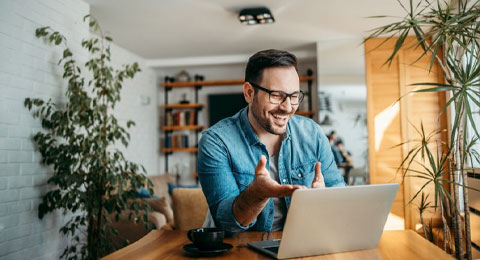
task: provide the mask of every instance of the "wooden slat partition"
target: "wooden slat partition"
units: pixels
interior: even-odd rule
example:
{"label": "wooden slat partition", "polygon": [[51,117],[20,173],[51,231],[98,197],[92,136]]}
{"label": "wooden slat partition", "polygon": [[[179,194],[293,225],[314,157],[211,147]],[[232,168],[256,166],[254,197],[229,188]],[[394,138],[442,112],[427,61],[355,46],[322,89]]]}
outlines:
{"label": "wooden slat partition", "polygon": [[[409,143],[400,147],[395,145],[421,137],[416,132],[414,127],[420,128],[421,121],[427,134],[444,127],[445,116],[440,117],[441,104],[444,104],[444,95],[437,93],[409,93],[415,89],[428,88],[432,86],[412,86],[413,83],[434,82],[444,82],[437,64],[429,73],[430,56],[426,56],[416,62],[422,51],[421,49],[402,48],[389,67],[385,62],[392,52],[395,44],[395,38],[389,40],[379,47],[377,46],[386,39],[381,38],[369,40],[365,44],[367,91],[367,120],[369,136],[369,166],[371,183],[380,183],[397,182],[402,184],[394,203],[390,217],[387,223],[387,228],[396,229],[415,229],[419,221],[417,203],[409,204],[410,200],[426,181],[415,178],[405,178],[403,184],[401,173],[396,170],[415,143]],[[409,37],[404,46],[410,46],[415,42],[415,37]],[[422,166],[416,165],[414,169],[420,170]],[[432,148],[436,150],[436,144],[432,144]],[[430,217],[427,213],[425,217],[428,221]],[[442,139],[440,134],[435,138]],[[427,188],[432,191],[433,186]],[[434,199],[432,194],[429,199]]]}

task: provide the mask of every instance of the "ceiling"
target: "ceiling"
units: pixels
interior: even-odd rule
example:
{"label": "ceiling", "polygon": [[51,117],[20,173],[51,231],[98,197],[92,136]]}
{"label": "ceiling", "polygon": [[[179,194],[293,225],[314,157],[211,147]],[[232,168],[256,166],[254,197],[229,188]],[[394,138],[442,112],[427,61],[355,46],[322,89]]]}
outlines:
{"label": "ceiling", "polygon": [[[359,39],[359,45],[362,38],[368,35],[368,30],[390,22],[384,19],[368,19],[367,16],[382,15],[403,16],[404,12],[396,0],[268,0],[259,1],[243,0],[101,0],[84,0],[91,5],[91,13],[100,23],[103,29],[109,32],[115,43],[149,60],[174,59],[178,58],[241,55],[249,55],[261,49],[274,48],[295,51],[315,50],[317,42],[321,42],[350,39]],[[250,26],[240,24],[237,17],[240,9],[258,6],[267,6],[277,21],[273,24]]]}

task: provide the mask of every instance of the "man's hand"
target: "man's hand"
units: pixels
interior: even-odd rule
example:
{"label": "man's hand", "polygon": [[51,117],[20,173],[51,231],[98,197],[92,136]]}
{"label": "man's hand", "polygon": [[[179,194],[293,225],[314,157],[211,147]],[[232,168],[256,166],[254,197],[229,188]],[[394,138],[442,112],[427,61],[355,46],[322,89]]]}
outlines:
{"label": "man's hand", "polygon": [[312,183],[312,188],[325,188],[325,184],[323,176],[321,170],[321,163],[319,162],[318,161],[315,165],[315,177]]}
{"label": "man's hand", "polygon": [[269,171],[266,168],[266,156],[262,155],[256,167],[255,172],[255,177],[254,181],[250,185],[249,189],[254,192],[256,196],[259,200],[263,200],[272,197],[282,197],[291,196],[294,190],[306,188],[304,186],[298,185],[281,185],[271,178]]}
{"label": "man's hand", "polygon": [[305,189],[305,186],[297,185],[281,185],[271,178],[269,172],[266,168],[266,157],[262,154],[255,170],[255,177],[253,181],[235,200],[233,206],[233,213],[235,218],[241,225],[246,226],[252,222],[261,212],[267,203],[270,197],[280,197],[291,196],[294,190],[299,189]]}

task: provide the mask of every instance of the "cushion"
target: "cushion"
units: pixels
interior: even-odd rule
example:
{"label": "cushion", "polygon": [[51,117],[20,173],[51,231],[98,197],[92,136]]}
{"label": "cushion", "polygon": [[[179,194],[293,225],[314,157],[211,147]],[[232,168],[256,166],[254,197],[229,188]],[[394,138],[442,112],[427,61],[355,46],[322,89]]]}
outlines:
{"label": "cushion", "polygon": [[167,197],[163,196],[165,197],[157,198],[148,198],[144,200],[149,204],[153,211],[159,212],[165,215],[166,221],[169,224],[173,225],[174,222],[173,211],[168,202]]}
{"label": "cushion", "polygon": [[208,210],[208,205],[204,195],[202,189],[198,188],[194,189],[190,188],[175,188],[172,195],[174,216],[175,225],[176,229],[181,230],[190,230],[190,229],[202,227],[204,221]]}
{"label": "cushion", "polygon": [[148,190],[146,188],[142,187],[141,188],[139,192],[138,192],[134,190],[131,190],[136,194],[134,195],[138,198],[160,198],[156,195],[154,195],[152,196]]}
{"label": "cushion", "polygon": [[174,183],[176,179],[175,175],[169,174],[162,174],[164,175],[160,175],[150,176],[148,177],[152,183],[153,185],[154,194],[158,196],[159,198],[166,197],[169,204],[171,205],[171,200],[170,196],[168,192],[168,183],[170,182]]}
{"label": "cushion", "polygon": [[170,196],[173,194],[173,190],[177,188],[199,188],[199,186],[197,185],[182,185],[170,183],[168,183],[168,192]]}

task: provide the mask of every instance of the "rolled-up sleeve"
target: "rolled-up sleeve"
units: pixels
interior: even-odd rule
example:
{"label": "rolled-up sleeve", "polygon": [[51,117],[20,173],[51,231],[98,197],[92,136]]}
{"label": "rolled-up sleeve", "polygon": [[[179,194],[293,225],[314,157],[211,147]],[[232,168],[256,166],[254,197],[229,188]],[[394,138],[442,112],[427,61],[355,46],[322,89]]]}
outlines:
{"label": "rolled-up sleeve", "polygon": [[199,179],[213,218],[217,227],[221,227],[225,230],[233,232],[245,231],[255,224],[256,220],[247,226],[241,225],[235,218],[233,212],[233,204],[236,198],[240,193],[238,186],[233,174],[230,162],[230,154],[221,139],[214,133],[207,131],[202,136],[199,142],[197,167]]}
{"label": "rolled-up sleeve", "polygon": [[317,126],[318,130],[317,133],[318,135],[316,139],[318,141],[317,148],[317,157],[319,162],[321,162],[321,170],[324,177],[325,185],[327,187],[336,187],[347,186],[335,162],[333,153],[332,152],[330,144],[326,136],[323,132],[319,125]]}

